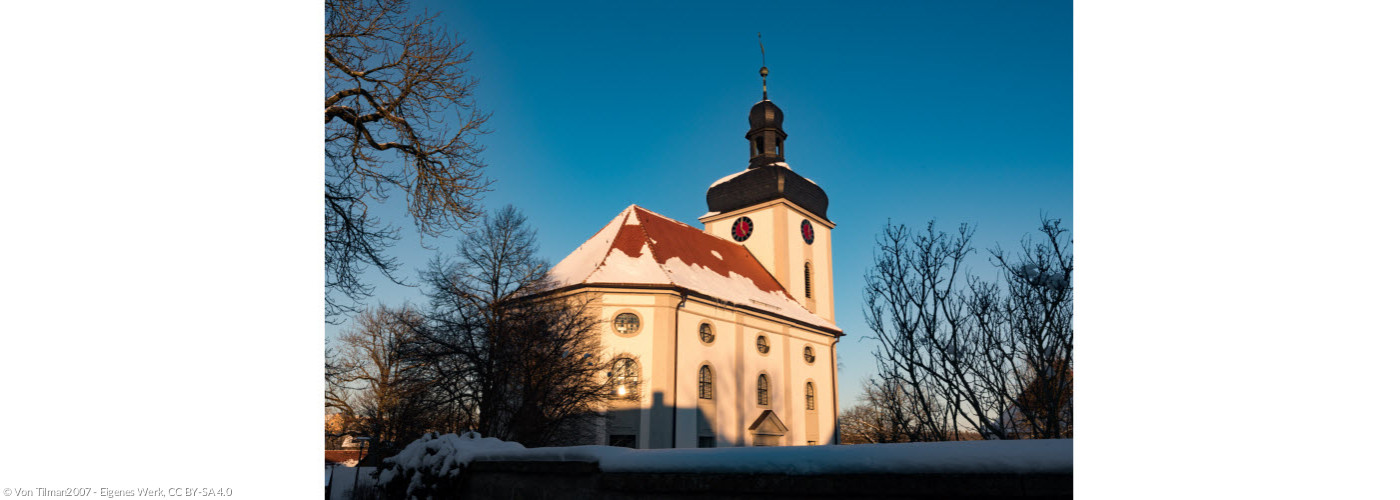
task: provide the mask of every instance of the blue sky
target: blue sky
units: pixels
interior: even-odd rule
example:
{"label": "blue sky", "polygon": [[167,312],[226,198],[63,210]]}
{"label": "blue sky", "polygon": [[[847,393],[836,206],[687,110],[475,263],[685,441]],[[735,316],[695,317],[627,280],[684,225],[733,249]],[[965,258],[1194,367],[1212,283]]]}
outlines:
{"label": "blue sky", "polygon": [[[483,158],[495,183],[483,200],[489,209],[514,203],[537,227],[542,256],[556,263],[632,202],[691,225],[706,211],[705,190],[715,180],[746,167],[747,111],[760,97],[758,32],[762,32],[768,58],[770,98],[784,110],[788,164],[827,190],[833,222],[837,322],[849,334],[839,343],[841,407],[856,403],[862,379],[874,373],[873,344],[861,315],[862,275],[872,260],[873,242],[886,220],[918,226],[933,218],[950,231],[963,221],[977,225],[976,246],[1013,246],[1036,227],[1041,214],[1061,218],[1072,228],[1072,9],[1069,1],[896,3],[742,2],[672,6],[662,2],[589,6],[571,2],[421,2],[422,8],[441,12],[440,25],[458,32],[474,55],[469,70],[480,79],[478,105],[492,114]],[[408,278],[434,254],[407,230],[395,251]],[[387,303],[422,302],[420,291],[370,276],[380,286],[376,299]],[[380,217],[404,225],[404,206],[398,201],[380,207]],[[972,256],[976,272],[991,273],[983,251]],[[451,251],[454,239],[422,242]],[[344,326],[327,326],[328,339]]]}

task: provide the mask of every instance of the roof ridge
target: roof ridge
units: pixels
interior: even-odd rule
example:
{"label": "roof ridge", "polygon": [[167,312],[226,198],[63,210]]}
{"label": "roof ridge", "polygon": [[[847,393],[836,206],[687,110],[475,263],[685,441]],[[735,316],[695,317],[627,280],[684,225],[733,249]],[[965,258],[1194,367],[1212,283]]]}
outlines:
{"label": "roof ridge", "polygon": [[[624,218],[613,235],[612,241],[608,243],[608,251],[605,251],[602,257],[593,265],[593,269],[583,276],[580,282],[585,282],[601,268],[611,250],[613,244],[616,240],[617,232],[621,230],[621,226],[625,225],[626,219]],[[633,207],[637,207],[635,204],[631,204],[606,224],[583,242],[575,251],[579,250],[590,241],[597,237],[615,221],[620,217],[627,215]]]}
{"label": "roof ridge", "polygon": [[664,219],[665,217],[632,203],[628,209],[629,215],[637,218],[637,223],[644,237],[642,243],[647,249],[651,257],[650,259],[651,263],[659,268],[667,277],[670,284],[678,286],[674,274],[669,271],[664,264],[656,260],[657,252],[652,243],[653,237],[648,233],[645,222],[636,214],[636,210],[642,210]]}

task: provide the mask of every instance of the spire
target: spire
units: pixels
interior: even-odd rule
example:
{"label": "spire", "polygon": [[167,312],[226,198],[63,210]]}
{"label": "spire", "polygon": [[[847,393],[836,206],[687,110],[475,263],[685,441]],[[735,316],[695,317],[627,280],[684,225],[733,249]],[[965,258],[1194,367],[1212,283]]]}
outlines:
{"label": "spire", "polygon": [[758,35],[759,42],[762,61],[762,66],[760,70],[760,74],[762,81],[763,100],[768,100],[766,82],[766,78],[768,74],[768,69],[766,66],[766,54],[763,47],[761,39],[761,31]]}
{"label": "spire", "polygon": [[766,65],[766,56],[759,33],[758,35],[761,55],[764,63],[759,72],[763,83],[763,99],[752,107],[749,115],[750,129],[746,136],[750,144],[750,169],[784,161],[783,152],[783,144],[787,135],[782,129],[783,113],[775,104],[768,99],[766,80],[768,69]]}

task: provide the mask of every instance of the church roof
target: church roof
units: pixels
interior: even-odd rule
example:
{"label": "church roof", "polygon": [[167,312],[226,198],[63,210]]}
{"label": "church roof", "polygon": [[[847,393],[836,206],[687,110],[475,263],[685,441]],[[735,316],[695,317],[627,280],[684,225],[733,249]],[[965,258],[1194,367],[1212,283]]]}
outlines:
{"label": "church roof", "polygon": [[551,274],[561,287],[584,284],[605,285],[665,285],[678,287],[719,300],[778,315],[827,330],[841,331],[835,324],[812,313],[799,304],[744,246],[706,233],[689,225],[665,217],[632,204],[551,270]]}

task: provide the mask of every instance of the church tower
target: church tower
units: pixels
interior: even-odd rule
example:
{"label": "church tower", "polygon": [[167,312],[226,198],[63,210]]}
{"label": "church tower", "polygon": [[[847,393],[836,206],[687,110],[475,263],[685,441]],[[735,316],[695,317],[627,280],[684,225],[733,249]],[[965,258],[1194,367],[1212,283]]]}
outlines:
{"label": "church tower", "polygon": [[[706,233],[735,241],[745,246],[798,302],[819,317],[834,322],[834,300],[830,236],[835,224],[827,218],[828,197],[816,183],[794,172],[785,160],[785,142],[787,135],[782,128],[784,117],[782,110],[768,98],[766,84],[767,66],[759,70],[763,81],[763,98],[750,109],[748,138],[750,159],[747,169],[720,179],[705,194],[710,212],[700,218]],[[764,304],[746,304],[760,308]]]}

